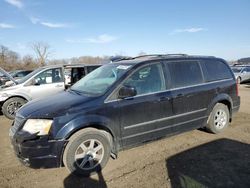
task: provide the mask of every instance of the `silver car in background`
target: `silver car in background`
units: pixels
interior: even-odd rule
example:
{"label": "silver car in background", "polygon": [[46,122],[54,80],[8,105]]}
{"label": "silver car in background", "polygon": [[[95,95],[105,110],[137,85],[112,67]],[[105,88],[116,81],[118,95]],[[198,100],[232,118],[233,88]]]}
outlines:
{"label": "silver car in background", "polygon": [[231,68],[234,74],[236,79],[237,79],[238,83],[241,83],[246,81],[250,81],[250,66],[248,65],[238,65],[234,66],[231,66]]}
{"label": "silver car in background", "polygon": [[[102,65],[95,65],[79,64],[77,65],[59,65],[42,67],[35,70],[31,73],[21,79],[17,81],[12,78],[9,74],[5,72],[1,69],[2,74],[6,75],[13,83],[10,85],[1,85],[0,92],[0,106],[2,106],[2,112],[6,117],[10,119],[14,119],[16,111],[22,106],[29,101],[52,95],[62,91],[66,89],[79,80],[87,74],[93,70],[101,66]],[[71,72],[71,81],[68,81],[68,83],[65,83],[65,79],[64,72]]]}

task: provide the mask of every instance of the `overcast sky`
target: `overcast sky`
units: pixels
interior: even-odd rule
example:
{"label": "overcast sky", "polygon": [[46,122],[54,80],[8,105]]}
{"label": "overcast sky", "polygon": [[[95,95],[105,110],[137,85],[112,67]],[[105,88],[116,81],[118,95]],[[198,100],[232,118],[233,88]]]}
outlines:
{"label": "overcast sky", "polygon": [[203,55],[212,55],[231,60],[250,56],[250,0],[171,0],[70,0],[0,0],[0,44],[4,45],[17,52],[21,55],[32,54],[30,43],[37,41],[47,42],[53,48],[53,58],[66,58],[90,55],[94,56],[111,55],[119,54],[124,55],[136,55],[141,52],[152,53],[183,53]]}

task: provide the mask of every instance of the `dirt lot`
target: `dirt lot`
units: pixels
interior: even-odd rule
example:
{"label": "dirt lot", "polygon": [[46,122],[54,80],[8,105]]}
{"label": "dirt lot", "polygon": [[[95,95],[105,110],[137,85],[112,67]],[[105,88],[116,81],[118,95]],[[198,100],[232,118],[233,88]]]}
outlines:
{"label": "dirt lot", "polygon": [[231,125],[224,133],[216,135],[210,134],[203,131],[197,130],[157,141],[132,149],[120,152],[117,160],[110,160],[107,166],[102,173],[90,178],[78,178],[69,174],[65,168],[55,169],[42,169],[36,170],[25,167],[18,162],[11,149],[8,134],[11,122],[2,116],[0,116],[0,179],[0,187],[47,187],[71,187],[151,187],[250,187],[250,85],[240,85],[240,92],[242,103],[239,113],[235,116]]}

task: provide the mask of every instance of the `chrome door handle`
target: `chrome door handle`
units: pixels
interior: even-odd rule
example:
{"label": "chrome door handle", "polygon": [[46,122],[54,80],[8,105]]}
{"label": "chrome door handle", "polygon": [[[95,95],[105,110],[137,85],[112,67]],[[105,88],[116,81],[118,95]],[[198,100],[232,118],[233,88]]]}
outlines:
{"label": "chrome door handle", "polygon": [[184,94],[179,94],[174,97],[172,98],[176,99],[180,98],[184,96]]}

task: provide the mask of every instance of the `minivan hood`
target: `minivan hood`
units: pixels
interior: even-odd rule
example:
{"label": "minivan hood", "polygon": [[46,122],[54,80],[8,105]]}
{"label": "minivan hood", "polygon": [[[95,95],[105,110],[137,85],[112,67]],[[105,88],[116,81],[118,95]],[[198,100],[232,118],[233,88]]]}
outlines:
{"label": "minivan hood", "polygon": [[25,118],[54,118],[60,115],[64,115],[64,114],[68,113],[78,107],[81,106],[86,103],[95,99],[95,97],[90,97],[82,95],[80,95],[70,91],[64,91],[57,94],[45,98],[34,100],[30,102],[29,102],[18,110],[17,114],[20,115]]}
{"label": "minivan hood", "polygon": [[8,78],[15,84],[17,84],[17,81],[8,73],[3,69],[0,67],[0,72]]}

